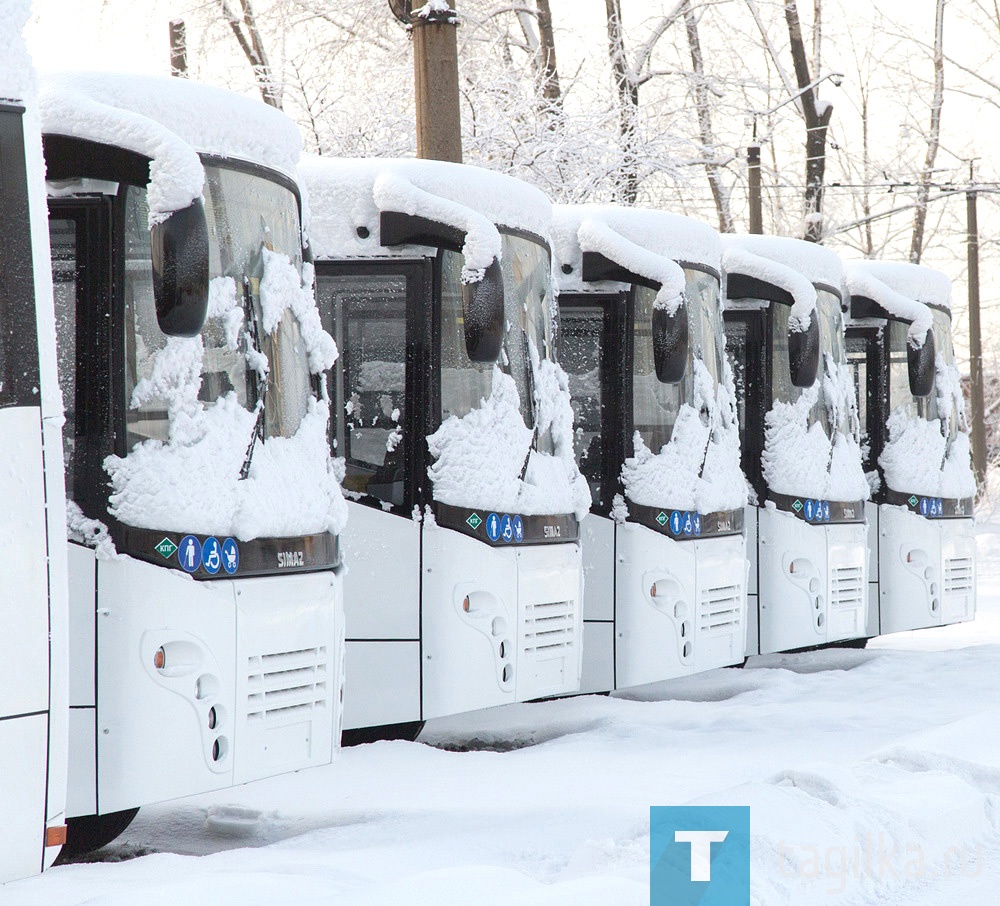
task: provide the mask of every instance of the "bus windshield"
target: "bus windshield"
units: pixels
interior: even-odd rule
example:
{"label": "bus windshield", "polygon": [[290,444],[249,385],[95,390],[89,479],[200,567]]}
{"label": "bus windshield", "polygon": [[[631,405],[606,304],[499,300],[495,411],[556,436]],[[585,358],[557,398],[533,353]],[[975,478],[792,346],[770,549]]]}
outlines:
{"label": "bus windshield", "polygon": [[[210,275],[212,279],[208,317],[201,334],[202,352],[197,398],[208,405],[232,393],[240,406],[253,411],[262,402],[262,436],[293,436],[306,412],[312,388],[307,353],[298,322],[284,295],[300,281],[301,253],[297,200],[292,190],[261,176],[216,165],[206,165],[205,202],[210,242]],[[156,385],[156,371],[164,366],[160,355],[170,342],[158,327],[153,296],[146,190],[129,186],[126,199],[125,263],[127,424],[129,447],[149,438],[169,440],[171,396]]]}
{"label": "bus windshield", "polygon": [[648,448],[655,453],[670,441],[682,406],[687,405],[699,411],[705,424],[709,420],[708,403],[698,392],[696,377],[699,363],[705,368],[712,381],[713,391],[718,386],[722,372],[723,332],[721,320],[719,279],[714,274],[685,266],[685,288],[689,333],[688,362],[683,379],[677,384],[662,383],[656,376],[653,354],[652,315],[656,291],[636,285],[634,313],[633,412],[634,427]]}
{"label": "bus windshield", "polygon": [[[553,359],[553,298],[549,250],[542,245],[524,237],[503,233],[501,266],[505,299],[505,336],[497,366],[512,379],[517,389],[520,413],[526,427],[533,431],[537,422],[534,395],[534,371],[540,361]],[[491,396],[494,364],[472,362],[467,355],[464,334],[461,274],[464,261],[462,254],[443,250],[441,297],[441,417],[443,422],[453,415],[462,418]],[[536,435],[533,442],[534,449],[551,452],[552,442],[547,431],[541,436]]]}

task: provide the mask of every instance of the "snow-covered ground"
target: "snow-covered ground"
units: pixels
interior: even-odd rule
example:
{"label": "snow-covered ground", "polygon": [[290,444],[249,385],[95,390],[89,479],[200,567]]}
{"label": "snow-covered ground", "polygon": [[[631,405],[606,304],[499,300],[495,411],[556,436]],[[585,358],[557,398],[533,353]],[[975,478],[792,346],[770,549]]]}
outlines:
{"label": "snow-covered ground", "polygon": [[617,697],[594,696],[488,711],[429,724],[420,743],[387,742],[345,750],[334,766],[146,809],[101,863],[68,865],[0,889],[1,906],[162,903],[225,906],[313,903],[644,904],[648,902],[648,806],[686,804],[751,805],[753,898],[758,904],[995,904],[1000,893],[1000,524],[987,524],[979,532],[979,616],[970,624],[879,639],[868,649],[753,658],[745,670],[720,670]]}

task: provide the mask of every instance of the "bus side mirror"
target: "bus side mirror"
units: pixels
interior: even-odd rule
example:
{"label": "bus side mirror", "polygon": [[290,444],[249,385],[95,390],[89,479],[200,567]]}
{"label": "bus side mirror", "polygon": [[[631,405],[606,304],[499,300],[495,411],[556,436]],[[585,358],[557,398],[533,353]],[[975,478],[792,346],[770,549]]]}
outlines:
{"label": "bus side mirror", "polygon": [[660,383],[673,384],[679,383],[685,375],[688,354],[689,338],[688,316],[686,304],[683,300],[672,314],[661,308],[654,308],[652,314],[652,338],[655,370]]}
{"label": "bus side mirror", "polygon": [[174,212],[165,220],[153,226],[150,232],[154,296],[158,324],[163,333],[169,336],[194,337],[201,331],[207,315],[209,284],[209,245],[207,221],[202,201],[199,197],[186,208]]}
{"label": "bus side mirror", "polygon": [[502,274],[499,262],[495,259],[486,269],[483,277],[479,282],[463,284],[462,291],[464,330],[467,353],[471,361],[481,363],[495,363],[499,356],[504,336],[504,292]]}
{"label": "bus side mirror", "polygon": [[820,340],[817,314],[812,312],[808,329],[801,331],[789,331],[788,341],[790,378],[794,387],[805,388],[813,386],[817,376],[820,358]]}
{"label": "bus side mirror", "polygon": [[907,341],[907,359],[909,383],[911,394],[917,398],[928,397],[934,388],[935,376],[935,342],[933,332],[928,329],[924,344],[919,348],[915,348]]}

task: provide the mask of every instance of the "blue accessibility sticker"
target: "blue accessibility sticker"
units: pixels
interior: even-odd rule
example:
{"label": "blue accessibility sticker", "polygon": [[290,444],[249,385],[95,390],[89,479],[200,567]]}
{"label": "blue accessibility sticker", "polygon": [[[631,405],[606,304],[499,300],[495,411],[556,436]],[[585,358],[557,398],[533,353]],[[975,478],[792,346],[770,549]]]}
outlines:
{"label": "blue accessibility sticker", "polygon": [[500,517],[495,513],[491,513],[487,516],[486,523],[486,529],[488,537],[491,541],[496,542],[500,537],[501,528],[500,525]]}
{"label": "blue accessibility sticker", "polygon": [[209,536],[204,542],[202,548],[202,561],[204,568],[209,574],[213,575],[217,574],[222,565],[222,550],[219,541],[213,536]]}
{"label": "blue accessibility sticker", "polygon": [[693,522],[693,531],[696,536],[700,536],[701,532],[701,517],[700,513],[695,512],[692,516]]}
{"label": "blue accessibility sticker", "polygon": [[501,521],[501,535],[505,543],[509,543],[513,540],[514,534],[512,517],[508,514],[504,514]]}
{"label": "blue accessibility sticker", "polygon": [[806,499],[804,507],[804,514],[807,521],[813,521],[815,513],[816,505],[812,499]]}
{"label": "blue accessibility sticker", "polygon": [[683,519],[682,513],[678,511],[672,511],[670,518],[670,528],[673,535],[680,535],[683,529],[682,521]]}
{"label": "blue accessibility sticker", "polygon": [[200,542],[194,535],[187,535],[181,540],[178,551],[178,557],[181,565],[184,570],[190,573],[195,572],[201,564],[202,560],[202,547]]}
{"label": "blue accessibility sticker", "polygon": [[239,551],[237,542],[232,538],[226,538],[222,544],[222,564],[227,574],[231,575],[235,574],[239,566]]}
{"label": "blue accessibility sticker", "polygon": [[515,515],[513,518],[513,530],[515,543],[522,543],[524,536],[524,530],[523,521],[520,515]]}
{"label": "blue accessibility sticker", "polygon": [[684,513],[683,530],[684,534],[690,536],[693,531],[693,524],[692,515],[689,511]]}
{"label": "blue accessibility sticker", "polygon": [[822,501],[822,517],[824,521],[829,521],[831,517],[831,511],[829,501]]}

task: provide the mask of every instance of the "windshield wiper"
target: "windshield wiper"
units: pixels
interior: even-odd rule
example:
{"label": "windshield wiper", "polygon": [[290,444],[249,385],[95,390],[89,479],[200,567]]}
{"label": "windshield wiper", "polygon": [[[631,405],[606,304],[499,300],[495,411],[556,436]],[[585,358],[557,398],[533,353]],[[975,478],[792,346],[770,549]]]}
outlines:
{"label": "windshield wiper", "polygon": [[[268,383],[265,376],[263,380],[256,368],[252,368],[252,383],[256,400],[256,418],[251,437],[240,472],[240,480],[247,480],[249,473],[258,437],[263,441],[264,421]],[[261,349],[258,325],[254,312],[249,277],[243,276],[243,302],[244,316],[248,326],[247,334],[250,346],[257,356],[264,357]]]}

